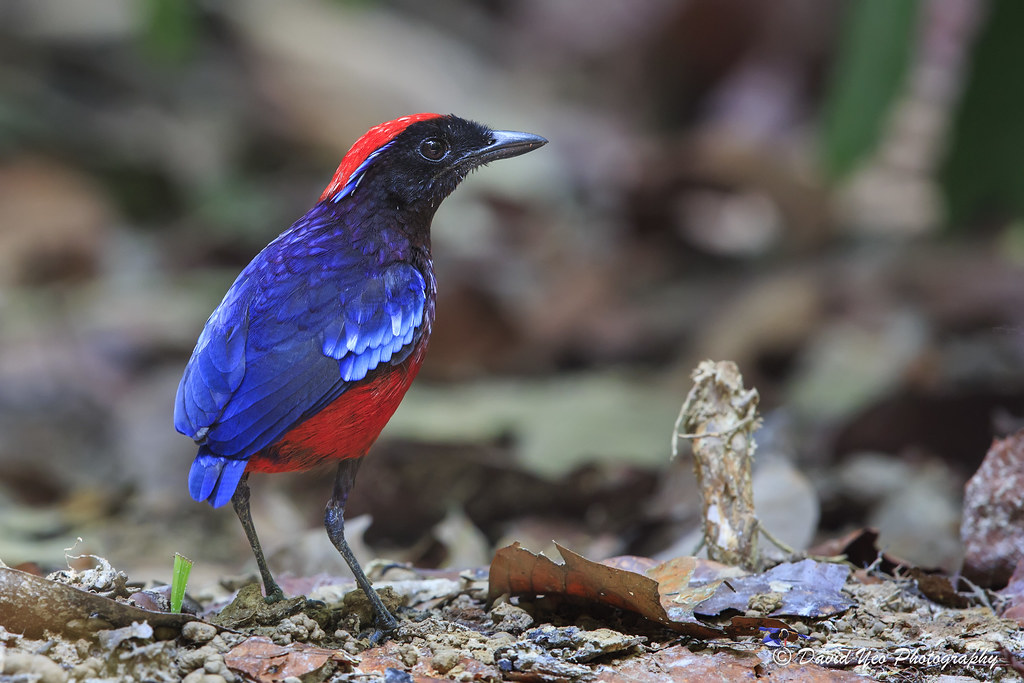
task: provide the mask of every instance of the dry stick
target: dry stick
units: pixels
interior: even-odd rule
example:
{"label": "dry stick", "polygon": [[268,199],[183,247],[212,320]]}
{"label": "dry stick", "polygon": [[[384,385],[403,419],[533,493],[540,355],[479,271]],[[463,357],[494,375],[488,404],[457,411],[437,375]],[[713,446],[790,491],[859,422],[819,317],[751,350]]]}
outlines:
{"label": "dry stick", "polygon": [[[758,427],[759,419],[756,412],[758,397],[756,390],[744,390],[742,377],[734,363],[703,361],[692,374],[694,385],[682,405],[674,426],[672,442],[672,457],[678,456],[680,439],[694,441],[695,468],[704,507],[705,533],[692,554],[696,555],[706,545],[709,550],[709,556],[733,564],[756,565],[756,535],[760,533],[792,559],[808,557],[819,561],[844,562],[846,556],[813,556],[798,552],[772,534],[756,517],[752,497],[750,464],[756,444],[751,433]],[[710,509],[715,509],[716,516],[730,526],[733,545],[723,547],[715,542],[720,536],[720,523],[709,518]],[[698,440],[706,438],[722,439],[721,448],[701,448]],[[718,422],[734,420],[726,428],[705,429]],[[744,432],[750,432],[741,442],[733,445],[733,439]]]}
{"label": "dry stick", "polygon": [[682,406],[675,427],[672,442],[673,455],[678,454],[678,439],[693,439],[694,468],[701,492],[704,523],[704,536],[710,558],[729,564],[753,568],[758,564],[756,546],[757,530],[752,491],[751,462],[756,445],[751,435],[758,423],[756,411],[758,396],[756,390],[744,390],[741,374],[734,363],[702,361],[692,374],[694,384]]}

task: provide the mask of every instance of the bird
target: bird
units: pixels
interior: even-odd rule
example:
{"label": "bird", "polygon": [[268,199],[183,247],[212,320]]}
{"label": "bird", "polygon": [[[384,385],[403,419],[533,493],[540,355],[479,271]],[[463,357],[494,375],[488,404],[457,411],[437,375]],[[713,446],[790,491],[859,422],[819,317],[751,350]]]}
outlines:
{"label": "bird", "polygon": [[268,603],[285,596],[269,569],[250,512],[249,474],[304,471],[326,463],[337,463],[333,491],[324,511],[325,530],[373,607],[376,633],[387,635],[399,624],[374,590],[344,538],[344,512],[359,466],[417,375],[427,349],[435,316],[436,282],[431,253],[430,227],[437,208],[471,171],[490,162],[521,155],[547,144],[547,139],[530,133],[499,130],[451,114],[419,113],[375,125],[352,145],[314,206],[257,254],[238,276],[206,322],[183,373],[175,398],[174,426],[199,448],[187,476],[190,496],[218,508],[231,501],[255,557]]}

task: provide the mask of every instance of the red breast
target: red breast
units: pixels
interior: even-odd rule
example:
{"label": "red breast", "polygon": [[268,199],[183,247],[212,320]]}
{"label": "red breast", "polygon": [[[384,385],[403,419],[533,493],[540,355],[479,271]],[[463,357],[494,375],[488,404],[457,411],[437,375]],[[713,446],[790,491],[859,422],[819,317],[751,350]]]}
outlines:
{"label": "red breast", "polygon": [[250,458],[246,471],[267,472],[304,471],[327,461],[361,457],[366,454],[394,413],[419,370],[427,347],[428,335],[424,334],[416,348],[406,361],[396,366],[387,366],[378,373],[352,387],[319,412],[284,434],[280,440]]}

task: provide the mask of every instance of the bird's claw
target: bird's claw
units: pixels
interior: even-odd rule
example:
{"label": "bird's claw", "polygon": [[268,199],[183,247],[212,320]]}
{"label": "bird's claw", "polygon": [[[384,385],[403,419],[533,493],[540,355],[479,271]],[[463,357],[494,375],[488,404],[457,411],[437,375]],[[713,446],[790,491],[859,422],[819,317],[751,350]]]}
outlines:
{"label": "bird's claw", "polygon": [[386,626],[382,626],[379,622],[375,624],[374,628],[361,634],[360,637],[365,637],[370,647],[374,647],[387,641],[394,633],[397,629],[397,622],[393,621],[391,625]]}

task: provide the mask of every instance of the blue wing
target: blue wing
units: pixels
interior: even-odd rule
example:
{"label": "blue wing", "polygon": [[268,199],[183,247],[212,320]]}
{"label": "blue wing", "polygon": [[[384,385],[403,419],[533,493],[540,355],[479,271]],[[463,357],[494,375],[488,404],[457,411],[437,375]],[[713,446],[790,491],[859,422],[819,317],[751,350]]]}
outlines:
{"label": "blue wing", "polygon": [[246,458],[276,441],[298,423],[319,411],[378,366],[403,359],[424,329],[428,285],[418,269],[402,261],[382,268],[357,251],[331,250],[289,239],[287,232],[261,253],[241,274],[207,322],[179,385],[175,408],[175,429],[195,439],[200,447],[189,474],[190,496],[220,506],[229,501],[245,469]]}

